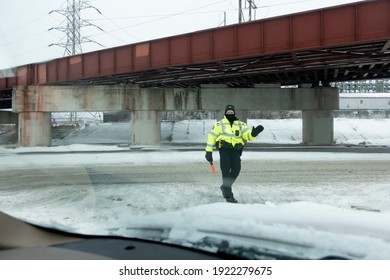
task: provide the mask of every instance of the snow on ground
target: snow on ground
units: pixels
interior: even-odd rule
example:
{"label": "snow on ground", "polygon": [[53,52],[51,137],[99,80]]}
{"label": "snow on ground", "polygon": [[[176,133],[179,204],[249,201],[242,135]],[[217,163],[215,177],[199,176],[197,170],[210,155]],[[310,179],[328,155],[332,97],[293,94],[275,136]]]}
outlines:
{"label": "snow on ground", "polygon": [[[390,119],[362,119],[334,118],[334,139],[336,145],[390,145]],[[68,146],[64,149],[74,149],[68,145],[79,144],[86,144],[90,145],[97,144],[130,144],[131,127],[129,123],[101,123],[99,124],[91,123],[82,127],[77,131],[60,139],[58,138],[52,139],[52,146]],[[302,143],[302,119],[250,120],[248,120],[248,127],[262,124],[265,128],[260,137],[253,142],[257,144],[282,145],[298,145]],[[184,121],[174,122],[166,121],[162,122],[161,140],[163,144],[195,144],[204,145],[208,133],[215,121],[213,120],[186,120]],[[0,145],[6,143],[6,138],[9,133],[0,134]]]}
{"label": "snow on ground", "polygon": [[[243,156],[243,170],[234,187],[241,204],[231,204],[224,202],[217,187],[210,187],[210,182],[218,187],[221,176],[203,172],[208,169],[203,150],[182,150],[178,147],[165,146],[145,148],[128,145],[129,125],[112,125],[104,124],[88,126],[62,139],[56,139],[53,147],[15,148],[0,146],[0,173],[3,179],[0,183],[0,210],[29,221],[73,231],[85,233],[139,236],[140,232],[133,228],[153,227],[172,228],[166,238],[172,241],[183,240],[194,243],[211,234],[219,238],[225,232],[234,244],[246,244],[253,239],[277,240],[282,242],[277,249],[283,252],[294,250],[299,255],[317,257],[323,254],[335,254],[360,259],[390,259],[390,191],[386,169],[390,161],[389,153],[292,152],[245,152]],[[344,145],[390,145],[389,120],[335,119],[335,142]],[[31,176],[30,168],[37,168],[48,178],[57,166],[89,180],[80,185],[71,183],[70,178],[50,187],[37,187],[32,180],[29,188],[20,188],[2,184],[6,174],[12,170],[23,172],[20,181]],[[301,120],[248,120],[249,125],[264,124],[265,130],[255,142],[261,144],[299,144],[301,140]],[[204,144],[208,131],[214,122],[204,121],[185,121],[174,124],[165,122],[162,137],[166,143]],[[263,166],[283,166],[285,172],[301,166],[307,166],[305,162],[313,165],[319,174],[305,174],[311,178],[309,185],[304,177],[297,182],[272,181],[273,176],[278,176],[277,169],[267,172],[268,183],[244,178],[256,178],[256,171],[261,178]],[[364,166],[373,173],[360,181],[338,181],[337,176],[360,169],[348,169],[348,164]],[[122,181],[109,184],[110,180],[120,168],[127,169],[135,182]],[[337,175],[332,174],[332,163],[342,166]],[[337,177],[329,183],[322,183],[321,176]],[[162,182],[146,183],[159,175]],[[148,179],[143,177],[147,170],[153,171]],[[375,173],[375,169],[384,170],[381,174]],[[53,177],[60,181],[60,172]],[[97,135],[105,135],[102,142]],[[195,178],[191,172],[201,174]],[[261,167],[259,171],[255,169],[256,164]],[[214,153],[217,165],[218,155]]]}

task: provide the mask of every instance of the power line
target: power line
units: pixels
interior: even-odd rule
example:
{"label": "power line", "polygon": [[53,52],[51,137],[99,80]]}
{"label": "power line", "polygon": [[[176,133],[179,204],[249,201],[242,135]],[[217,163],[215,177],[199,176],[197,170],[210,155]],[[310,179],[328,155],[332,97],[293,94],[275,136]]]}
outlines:
{"label": "power line", "polygon": [[[113,35],[113,32],[119,31],[123,31],[135,39],[140,40],[133,35],[129,33],[127,29],[148,24],[159,21],[178,16],[182,16],[187,15],[205,13],[210,13],[221,12],[219,11],[210,11],[196,12],[194,11],[212,6],[225,2],[225,0],[221,0],[223,1],[218,1],[205,5],[199,7],[193,8],[178,12],[174,13],[167,14],[151,15],[141,15],[129,17],[113,18],[108,18],[103,15],[104,19],[94,19],[94,21],[103,20],[108,20],[117,27],[108,31],[104,31],[100,33],[93,34],[94,37],[107,34],[108,35],[116,38],[126,43],[123,39]],[[135,23],[131,25],[123,26],[118,25],[114,20],[129,19],[136,19],[138,18],[152,18],[149,20]]]}

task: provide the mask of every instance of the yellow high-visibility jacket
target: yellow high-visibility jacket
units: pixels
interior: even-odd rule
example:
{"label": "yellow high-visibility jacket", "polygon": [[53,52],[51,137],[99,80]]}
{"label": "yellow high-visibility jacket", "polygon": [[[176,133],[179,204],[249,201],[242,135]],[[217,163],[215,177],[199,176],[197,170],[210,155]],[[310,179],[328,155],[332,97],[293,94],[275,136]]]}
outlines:
{"label": "yellow high-visibility jacket", "polygon": [[256,137],[251,136],[252,129],[247,127],[246,123],[239,120],[235,120],[231,126],[230,121],[225,117],[221,120],[217,121],[213,127],[208,135],[207,143],[205,151],[212,152],[217,142],[222,141],[229,143],[234,147],[238,144],[244,145],[249,140],[253,141]]}

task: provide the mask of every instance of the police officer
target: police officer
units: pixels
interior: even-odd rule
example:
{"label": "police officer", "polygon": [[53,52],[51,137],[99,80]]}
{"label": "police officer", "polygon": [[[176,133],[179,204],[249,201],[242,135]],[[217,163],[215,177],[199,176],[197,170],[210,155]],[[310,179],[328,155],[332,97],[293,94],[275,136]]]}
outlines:
{"label": "police officer", "polygon": [[212,154],[214,146],[219,150],[220,158],[220,166],[222,173],[222,184],[221,186],[222,194],[226,201],[232,203],[237,203],[237,201],[234,197],[232,190],[232,185],[240,173],[241,167],[241,157],[244,145],[249,140],[254,140],[259,133],[263,131],[264,127],[261,125],[252,128],[248,128],[246,123],[239,121],[235,114],[235,107],[232,105],[226,105],[224,118],[216,122],[208,135],[205,159],[212,164],[213,160]]}

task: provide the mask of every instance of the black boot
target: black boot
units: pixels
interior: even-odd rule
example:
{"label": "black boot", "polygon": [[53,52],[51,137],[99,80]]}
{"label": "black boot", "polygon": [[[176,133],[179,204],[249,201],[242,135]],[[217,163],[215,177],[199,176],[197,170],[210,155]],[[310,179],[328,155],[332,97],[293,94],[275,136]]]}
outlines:
{"label": "black boot", "polygon": [[232,188],[231,187],[227,187],[222,185],[220,188],[221,188],[222,194],[224,198],[225,198],[227,202],[232,203],[237,203],[237,201],[234,197],[232,190]]}
{"label": "black boot", "polygon": [[238,201],[233,197],[229,197],[231,198],[226,198],[226,201],[230,203],[237,203]]}

